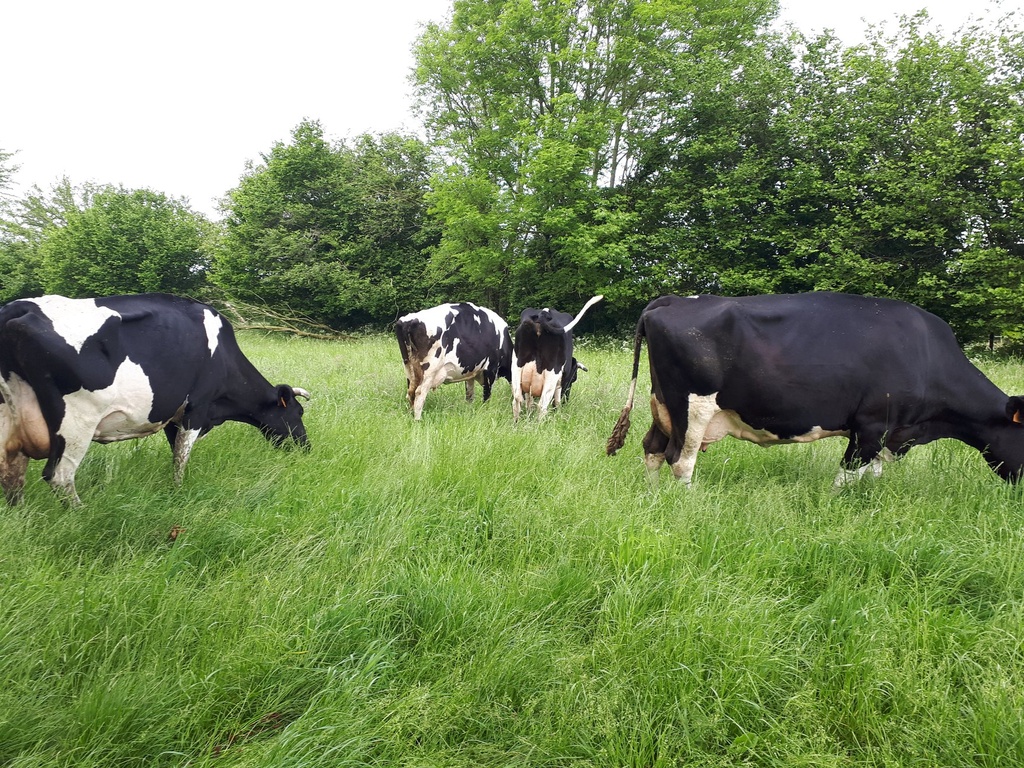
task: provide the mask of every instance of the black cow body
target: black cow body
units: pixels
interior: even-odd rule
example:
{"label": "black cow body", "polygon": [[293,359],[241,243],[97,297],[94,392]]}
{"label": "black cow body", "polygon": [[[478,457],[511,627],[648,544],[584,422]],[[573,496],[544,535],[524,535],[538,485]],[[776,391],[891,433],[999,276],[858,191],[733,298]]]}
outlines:
{"label": "black cow body", "polygon": [[482,384],[484,402],[489,399],[493,384],[498,377],[510,380],[514,355],[507,323],[492,310],[469,303],[452,303],[401,316],[396,325],[396,335],[406,370],[407,384],[407,398],[416,419],[420,421],[426,395],[443,383],[465,381],[467,402],[473,399],[475,380]]}
{"label": "black cow body", "polygon": [[541,309],[527,308],[521,314],[521,321],[515,335],[515,363],[512,370],[513,410],[514,419],[518,420],[524,403],[529,407],[537,399],[538,418],[544,418],[549,407],[557,407],[563,400],[568,401],[572,384],[577,378],[578,370],[588,370],[573,357],[573,330],[589,308],[604,297],[600,296],[591,297],[575,318],[570,314],[549,308]]}
{"label": "black cow body", "polygon": [[180,482],[195,440],[228,419],[251,424],[277,445],[291,438],[304,447],[309,445],[296,395],[308,397],[306,391],[285,385],[273,386],[260,374],[239,349],[231,326],[210,306],[162,293],[74,300],[54,295],[15,301],[0,308],[0,443],[7,449],[0,454],[0,481],[10,504],[20,499],[29,459],[47,459],[42,476],[71,503],[78,503],[74,475],[91,442],[109,442],[138,438],[164,430],[173,450],[176,482]]}
{"label": "black cow body", "polygon": [[728,435],[763,444],[807,442],[831,435],[850,438],[836,482],[838,486],[869,471],[881,475],[881,462],[902,455],[912,447],[943,438],[956,438],[981,451],[989,464],[1003,479],[1017,480],[1024,465],[1024,425],[1019,424],[1024,398],[1007,396],[966,359],[947,323],[914,305],[892,300],[828,293],[733,298],[664,296],[651,302],[641,316],[636,329],[633,377],[627,404],[607,445],[611,455],[624,443],[634,396],[642,339],[647,338],[651,375],[653,424],[644,440],[645,464],[654,473],[667,459],[677,479],[690,483],[698,451]]}

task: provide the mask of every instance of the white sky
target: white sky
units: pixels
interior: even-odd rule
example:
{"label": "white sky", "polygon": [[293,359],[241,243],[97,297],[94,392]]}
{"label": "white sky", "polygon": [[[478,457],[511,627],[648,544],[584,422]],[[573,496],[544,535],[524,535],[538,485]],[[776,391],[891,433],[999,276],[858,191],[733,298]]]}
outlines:
{"label": "white sky", "polygon": [[[304,118],[319,120],[330,139],[396,130],[418,131],[407,77],[412,66],[411,45],[425,22],[445,19],[452,0],[293,0],[289,3],[260,0],[179,0],[174,3],[128,0],[6,0],[0,13],[0,149],[16,153],[15,196],[35,184],[47,190],[65,174],[75,186],[88,182],[148,188],[188,200],[194,209],[216,217],[216,200],[237,184],[248,160],[256,161],[277,141],[287,141],[293,128]],[[989,6],[962,0],[782,0],[782,19],[809,33],[831,28],[848,44],[860,42],[868,23],[889,22],[923,8],[947,32],[956,31],[971,13],[966,7],[976,5],[975,17]],[[1002,0],[1002,11],[1024,9],[1024,0]]]}

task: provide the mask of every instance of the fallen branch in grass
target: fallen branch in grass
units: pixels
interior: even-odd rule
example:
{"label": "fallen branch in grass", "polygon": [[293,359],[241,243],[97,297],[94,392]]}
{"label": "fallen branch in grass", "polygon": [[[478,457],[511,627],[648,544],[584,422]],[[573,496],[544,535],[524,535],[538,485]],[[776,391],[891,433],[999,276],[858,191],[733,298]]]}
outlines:
{"label": "fallen branch in grass", "polygon": [[339,340],[351,338],[349,335],[341,333],[330,327],[299,314],[287,314],[263,305],[252,304],[232,298],[212,302],[222,314],[229,320],[236,330],[245,330],[288,333],[301,337],[325,340]]}

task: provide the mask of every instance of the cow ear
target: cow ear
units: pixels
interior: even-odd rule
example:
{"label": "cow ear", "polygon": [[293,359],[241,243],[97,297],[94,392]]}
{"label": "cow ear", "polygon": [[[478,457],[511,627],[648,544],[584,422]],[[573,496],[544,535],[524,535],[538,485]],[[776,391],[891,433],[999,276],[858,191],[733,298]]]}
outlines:
{"label": "cow ear", "polygon": [[1024,424],[1024,397],[1020,396],[1013,396],[1008,399],[1006,410],[1007,416],[1012,422]]}
{"label": "cow ear", "polygon": [[283,408],[287,407],[288,402],[294,399],[294,390],[288,385],[283,384],[277,386],[277,397],[278,405]]}

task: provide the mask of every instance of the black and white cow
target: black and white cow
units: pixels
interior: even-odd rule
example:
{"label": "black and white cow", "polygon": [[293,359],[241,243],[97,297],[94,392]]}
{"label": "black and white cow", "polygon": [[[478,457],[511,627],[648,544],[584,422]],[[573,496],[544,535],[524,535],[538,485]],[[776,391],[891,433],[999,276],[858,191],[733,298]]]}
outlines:
{"label": "black and white cow", "polygon": [[647,338],[652,386],[653,423],[644,440],[645,464],[653,474],[667,459],[677,479],[690,483],[698,452],[727,435],[764,445],[811,441],[828,436],[844,436],[850,439],[836,481],[837,487],[871,472],[879,477],[883,462],[904,455],[911,447],[942,438],[955,438],[979,450],[992,468],[1005,480],[1018,481],[1024,464],[1024,398],[1007,396],[967,359],[946,322],[911,304],[892,300],[822,292],[796,295],[772,295],[737,298],[664,296],[649,303],[636,327],[633,373],[627,404],[608,442],[607,453],[614,454],[624,443],[635,393],[641,343]]}
{"label": "black and white cow", "polygon": [[0,308],[0,447],[0,482],[11,505],[21,498],[29,459],[46,459],[43,476],[69,503],[80,503],[75,487],[75,473],[92,441],[104,443],[144,437],[163,429],[172,447],[175,482],[180,482],[194,442],[214,427],[228,420],[252,424],[276,445],[290,439],[307,448],[308,441],[296,395],[309,398],[307,391],[286,385],[272,386],[240,351],[231,326],[213,308],[191,300],[164,294],[144,294],[87,299],[71,299],[54,295],[11,302]]}
{"label": "black and white cow", "polygon": [[590,307],[600,301],[604,296],[598,295],[589,299],[575,318],[570,314],[549,308],[540,309],[528,308],[521,313],[521,321],[515,334],[515,358],[512,371],[513,409],[514,421],[518,419],[525,401],[527,409],[536,398],[539,419],[543,419],[549,407],[558,407],[560,402],[568,400],[572,384],[576,380],[579,369],[588,370],[573,357],[573,330]]}
{"label": "black and white cow", "polygon": [[483,384],[483,398],[485,402],[489,399],[494,382],[500,377],[509,381],[515,358],[507,323],[492,310],[465,302],[440,305],[403,316],[397,321],[396,334],[406,371],[407,381],[407,398],[416,420],[420,420],[427,393],[445,383],[466,381],[466,401],[472,401],[475,380]]}

